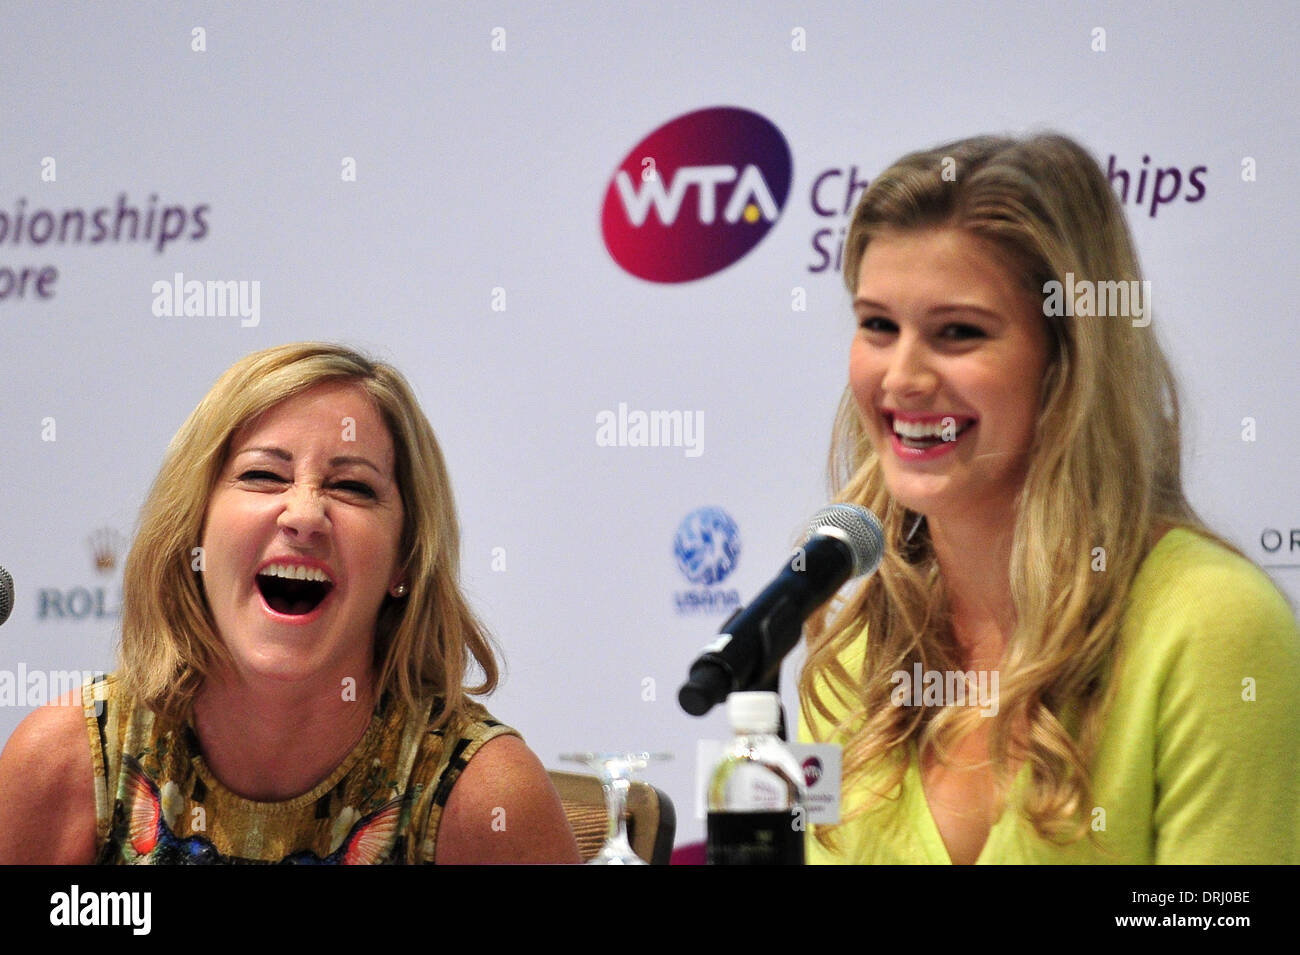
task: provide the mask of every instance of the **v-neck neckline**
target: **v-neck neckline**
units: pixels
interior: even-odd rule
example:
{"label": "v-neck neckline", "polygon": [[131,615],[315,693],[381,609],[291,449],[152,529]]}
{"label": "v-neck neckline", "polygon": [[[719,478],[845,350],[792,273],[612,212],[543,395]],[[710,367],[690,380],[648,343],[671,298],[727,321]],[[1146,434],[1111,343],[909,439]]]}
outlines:
{"label": "v-neck neckline", "polygon": [[[919,753],[915,741],[911,739],[909,764],[907,770],[907,785],[912,787],[924,818],[921,834],[928,854],[936,862],[953,865],[949,850],[932,812],[925,790],[920,765]],[[1018,799],[1026,774],[1029,770],[1029,761],[1025,759],[1014,777],[1008,790],[1002,812],[991,825],[978,855],[972,864],[977,866],[983,862],[996,833],[1009,821],[1013,824],[1017,813]]]}

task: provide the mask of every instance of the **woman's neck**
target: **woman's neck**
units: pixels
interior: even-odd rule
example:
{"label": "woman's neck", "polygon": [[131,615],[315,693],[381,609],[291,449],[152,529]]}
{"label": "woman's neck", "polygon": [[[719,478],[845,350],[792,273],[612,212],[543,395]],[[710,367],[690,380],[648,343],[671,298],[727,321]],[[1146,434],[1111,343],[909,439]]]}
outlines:
{"label": "woman's neck", "polygon": [[354,682],[326,679],[307,685],[289,685],[244,679],[238,675],[226,674],[206,680],[195,697],[193,722],[206,763],[219,782],[236,794],[254,801],[282,801],[304,794],[328,776],[358,744],[370,723],[374,707],[372,674]]}
{"label": "woman's neck", "polygon": [[967,668],[995,668],[1016,623],[1016,613],[1010,585],[1010,565],[1014,523],[1014,511],[993,512],[985,510],[965,513],[959,517],[928,518],[928,528],[948,597],[956,638]]}

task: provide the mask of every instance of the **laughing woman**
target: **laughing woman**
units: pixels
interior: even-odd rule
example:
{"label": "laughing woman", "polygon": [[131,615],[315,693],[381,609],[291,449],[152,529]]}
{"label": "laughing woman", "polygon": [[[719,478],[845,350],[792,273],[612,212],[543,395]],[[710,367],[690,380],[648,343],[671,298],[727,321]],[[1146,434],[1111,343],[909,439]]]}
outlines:
{"label": "laughing woman", "polygon": [[[838,496],[881,514],[889,545],[880,572],[809,627],[809,656],[801,679],[802,737],[844,744],[843,822],[810,838],[809,860],[828,862],[1072,862],[1155,863],[1300,862],[1300,633],[1286,601],[1261,571],[1202,525],[1183,496],[1175,382],[1150,325],[1149,302],[1100,317],[1064,317],[1052,304],[1050,283],[1139,283],[1138,262],[1118,203],[1096,161],[1068,138],[1043,135],[1023,141],[977,137],[904,157],[874,180],[854,214],[845,248],[845,272],[858,327],[831,451]],[[996,702],[966,695],[966,681],[1000,690]],[[906,686],[919,671],[925,687]]]}
{"label": "laughing woman", "polygon": [[[404,379],[395,370],[337,346],[300,343],[247,356],[224,374],[174,437],[146,504],[126,571],[119,673],[86,687],[77,703],[44,707],[23,720],[0,756],[0,863],[425,863],[578,861],[574,840],[546,772],[513,730],[493,720],[468,694],[491,691],[498,673],[488,638],[458,589],[458,530],[447,473],[434,435]],[[466,688],[466,672],[476,664],[484,679]]]}

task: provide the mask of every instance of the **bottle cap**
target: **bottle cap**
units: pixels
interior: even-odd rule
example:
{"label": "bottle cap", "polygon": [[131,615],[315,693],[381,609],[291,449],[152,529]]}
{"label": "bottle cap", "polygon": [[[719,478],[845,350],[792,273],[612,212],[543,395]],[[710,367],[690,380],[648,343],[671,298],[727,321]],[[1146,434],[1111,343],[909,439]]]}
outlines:
{"label": "bottle cap", "polygon": [[748,692],[734,692],[728,695],[726,705],[729,722],[734,732],[747,731],[774,733],[778,729],[780,713],[780,698],[777,693],[769,691],[750,691]]}

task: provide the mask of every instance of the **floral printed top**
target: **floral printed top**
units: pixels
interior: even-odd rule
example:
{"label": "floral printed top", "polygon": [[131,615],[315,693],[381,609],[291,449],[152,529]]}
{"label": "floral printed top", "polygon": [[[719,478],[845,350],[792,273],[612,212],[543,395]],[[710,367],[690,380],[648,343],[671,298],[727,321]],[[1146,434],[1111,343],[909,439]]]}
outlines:
{"label": "floral printed top", "polygon": [[455,782],[473,754],[486,742],[501,735],[518,735],[513,729],[497,722],[478,704],[472,704],[472,720],[437,730],[427,729],[437,701],[426,704],[419,719],[410,719],[404,705],[390,695],[381,700],[362,739],[333,772],[310,791],[282,802],[256,802],[227,791],[208,768],[191,725],[166,722],[127,696],[114,675],[85,683],[83,702],[95,776],[98,864],[409,864],[434,862],[440,816]]}

